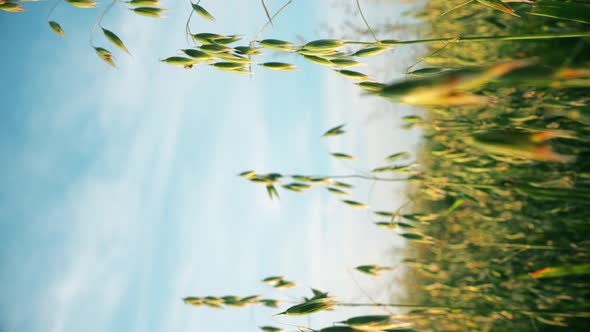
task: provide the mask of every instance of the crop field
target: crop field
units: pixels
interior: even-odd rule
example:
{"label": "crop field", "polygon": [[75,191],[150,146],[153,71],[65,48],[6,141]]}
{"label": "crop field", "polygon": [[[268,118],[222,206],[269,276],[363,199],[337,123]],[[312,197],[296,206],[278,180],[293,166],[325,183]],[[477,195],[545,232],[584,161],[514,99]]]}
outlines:
{"label": "crop field", "polygon": [[[590,45],[587,39],[549,39],[537,41],[511,41],[476,43],[451,43],[430,48],[432,53],[422,58],[423,72],[483,65],[526,59],[535,63],[481,87],[478,94],[490,99],[483,104],[463,106],[432,106],[419,124],[425,128],[426,136],[419,160],[421,167],[411,194],[414,202],[412,213],[401,217],[408,231],[418,234],[423,238],[411,243],[406,264],[413,269],[407,285],[412,289],[409,302],[425,303],[446,309],[413,312],[422,316],[415,321],[420,330],[439,331],[583,331],[589,324],[589,224],[588,206],[590,202],[589,139],[590,101],[588,71],[590,64]],[[458,3],[451,1],[432,1],[419,15],[431,23],[432,35],[461,36],[466,34],[491,36],[579,31],[588,31],[589,25],[576,21],[527,15],[531,8],[529,4],[511,4],[520,18],[474,3],[451,10]],[[562,80],[546,76],[548,72],[579,72]],[[581,4],[573,2],[555,2],[564,7]]]}

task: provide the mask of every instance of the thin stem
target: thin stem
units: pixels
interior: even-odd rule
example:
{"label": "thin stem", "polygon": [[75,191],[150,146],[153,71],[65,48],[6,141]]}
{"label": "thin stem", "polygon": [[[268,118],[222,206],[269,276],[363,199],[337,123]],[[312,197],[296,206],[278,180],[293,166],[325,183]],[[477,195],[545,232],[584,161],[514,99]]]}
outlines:
{"label": "thin stem", "polygon": [[[185,28],[185,32],[187,40],[187,44],[190,46],[190,42],[188,41],[192,40],[189,36],[193,37],[190,29],[190,22],[193,15],[195,11],[193,7],[192,8],[193,2],[189,0],[190,4],[191,2],[191,7],[189,16],[188,16]],[[199,4],[201,1],[202,0],[198,0],[195,4],[195,5],[199,5]]]}
{"label": "thin stem", "polygon": [[269,13],[265,3],[264,0],[261,0],[261,3],[266,16],[267,16],[268,19],[271,26],[274,26],[272,20],[272,19]]}
{"label": "thin stem", "polygon": [[108,11],[114,6],[117,1],[118,0],[112,0],[112,2],[107,5],[107,6],[103,12],[98,16],[96,21],[95,22],[91,31],[90,38],[90,43],[91,47],[94,47],[93,38],[97,26],[99,26],[102,20]]}
{"label": "thin stem", "polygon": [[476,42],[494,40],[498,41],[515,40],[537,40],[542,39],[565,38],[590,37],[590,31],[583,32],[561,33],[533,34],[512,35],[494,36],[476,36],[456,37],[452,37],[428,39],[401,41],[392,42],[392,44],[419,44],[443,42],[449,42],[453,41],[458,42]]}
{"label": "thin stem", "polygon": [[282,6],[271,18],[268,22],[266,22],[253,39],[250,43],[250,45],[255,42],[266,29],[274,19],[294,0],[290,0]]}
{"label": "thin stem", "polygon": [[446,11],[439,16],[443,16],[449,13],[466,5],[475,1],[476,0],[468,0],[467,2],[460,4]]}
{"label": "thin stem", "polygon": [[[393,182],[410,181],[414,179],[406,178],[400,179],[382,178],[378,177],[370,176],[355,174],[351,174],[349,175],[337,175],[333,176],[317,175],[312,175],[309,177],[316,178],[323,178],[336,179],[355,178],[359,178],[367,180],[382,181],[389,181]],[[284,176],[292,177],[292,175],[286,175]]]}
{"label": "thin stem", "polygon": [[356,4],[357,4],[358,10],[363,20],[369,31],[375,40],[375,41],[379,41],[379,40],[376,36],[376,35],[368,23],[364,15],[360,5],[359,0],[355,0]]}
{"label": "thin stem", "polygon": [[[434,51],[427,56],[433,56],[440,52],[441,51],[451,44],[452,41],[451,41],[449,42],[448,42],[443,46]],[[423,58],[420,58],[419,60],[406,69],[406,74],[408,74],[413,67],[424,61]]]}
{"label": "thin stem", "polygon": [[62,1],[63,0],[57,0],[53,7],[50,10],[47,15],[47,21],[50,21],[50,17],[55,10]]}
{"label": "thin stem", "polygon": [[354,307],[396,307],[405,308],[428,309],[451,310],[478,311],[490,312],[501,311],[507,311],[525,314],[544,313],[542,314],[565,317],[590,317],[590,312],[582,311],[578,312],[574,311],[554,311],[550,309],[528,309],[504,307],[498,308],[489,307],[485,308],[476,307],[454,306],[427,305],[423,304],[409,304],[387,303],[338,303],[337,306]]}
{"label": "thin stem", "polygon": [[389,40],[384,43],[384,41],[379,42],[351,41],[345,41],[344,44],[355,45],[370,45],[377,46],[385,44],[388,45],[422,44],[427,44],[443,42],[472,42],[495,41],[522,40],[536,40],[560,38],[571,38],[590,37],[590,31],[583,32],[557,33],[535,34],[507,35],[493,36],[481,36],[449,37],[426,39],[408,40],[404,41],[400,40]]}

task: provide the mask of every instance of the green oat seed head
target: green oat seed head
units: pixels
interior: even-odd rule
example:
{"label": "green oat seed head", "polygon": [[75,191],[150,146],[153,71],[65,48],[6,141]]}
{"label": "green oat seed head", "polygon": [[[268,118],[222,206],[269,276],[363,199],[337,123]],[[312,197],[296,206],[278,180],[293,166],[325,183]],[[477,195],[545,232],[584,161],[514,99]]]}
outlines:
{"label": "green oat seed head", "polygon": [[110,65],[116,68],[116,65],[113,60],[112,61],[113,56],[111,52],[101,47],[94,47],[95,50],[98,56],[104,61]]}
{"label": "green oat seed head", "polygon": [[92,8],[96,7],[96,2],[89,0],[66,0],[66,2],[75,7],[80,8]]}
{"label": "green oat seed head", "polygon": [[350,194],[346,192],[337,188],[331,187],[326,187],[327,190],[332,193],[338,195],[343,196],[347,196]]}
{"label": "green oat seed head", "polygon": [[341,201],[348,205],[354,208],[359,209],[367,209],[369,206],[365,204],[356,201],[348,200],[343,200]]}
{"label": "green oat seed head", "polygon": [[289,308],[285,311],[274,315],[282,315],[295,316],[306,315],[321,311],[327,310],[331,310],[337,303],[331,298],[321,298],[304,302],[300,304],[295,305]]}
{"label": "green oat seed head", "polygon": [[291,281],[282,280],[280,281],[274,285],[274,288],[279,289],[284,289],[291,288],[297,285],[295,283]]}
{"label": "green oat seed head", "polygon": [[400,152],[389,155],[386,159],[386,161],[392,162],[397,160],[400,159],[404,159],[410,157],[410,153],[408,152]]}
{"label": "green oat seed head", "polygon": [[7,12],[16,13],[21,12],[25,12],[25,8],[21,5],[17,3],[11,2],[2,2],[4,3],[0,3],[0,10]]}
{"label": "green oat seed head", "polygon": [[279,304],[280,306],[280,301],[273,299],[262,299],[258,301],[263,305],[270,308],[278,308]]}
{"label": "green oat seed head", "polygon": [[215,20],[215,19],[206,9],[201,6],[197,4],[192,4],[192,7],[194,11],[202,17],[208,20]]}
{"label": "green oat seed head", "polygon": [[366,75],[362,73],[354,71],[342,69],[340,70],[334,70],[344,76],[348,77],[349,78],[364,81],[371,81],[373,80]]}
{"label": "green oat seed head", "polygon": [[192,37],[194,40],[203,44],[214,44],[214,39],[224,38],[225,36],[213,33],[209,33],[203,32],[205,33],[201,33],[193,34]]}
{"label": "green oat seed head", "polygon": [[274,39],[264,39],[266,40],[258,41],[259,45],[265,48],[273,50],[284,51],[292,51],[294,48],[294,44],[290,42]]}
{"label": "green oat seed head", "polygon": [[191,58],[184,57],[178,56],[173,56],[160,60],[160,61],[170,65],[179,66],[184,66],[191,65],[196,63],[196,60]]}
{"label": "green oat seed head", "polygon": [[285,279],[284,278],[283,276],[270,276],[268,277],[263,279],[262,282],[273,285]]}
{"label": "green oat seed head", "polygon": [[303,49],[311,51],[332,51],[344,45],[344,41],[339,39],[319,39],[321,40],[317,40],[309,42],[303,46]]}
{"label": "green oat seed head", "polygon": [[162,14],[167,11],[166,9],[154,7],[139,7],[130,9],[131,10],[135,13],[139,15],[140,15],[153,18],[163,18]]}
{"label": "green oat seed head", "polygon": [[158,0],[132,0],[125,2],[128,3],[130,5],[137,7],[156,7],[160,5],[160,1]]}
{"label": "green oat seed head", "polygon": [[357,266],[355,269],[358,271],[369,275],[376,276],[380,273],[384,271],[389,271],[393,269],[389,267],[380,266],[376,265],[360,265],[362,266]]}
{"label": "green oat seed head", "polygon": [[125,52],[125,53],[130,54],[129,50],[127,48],[120,38],[114,33],[111,31],[101,27],[102,30],[106,38],[113,44],[117,47]]}
{"label": "green oat seed head", "polygon": [[314,63],[326,66],[333,66],[333,63],[329,60],[325,58],[315,55],[310,55],[302,54],[303,58],[307,60]]}
{"label": "green oat seed head", "polygon": [[263,54],[263,53],[259,51],[259,49],[255,47],[245,46],[238,46],[234,48],[236,52],[237,53],[243,55],[259,55]]}
{"label": "green oat seed head", "polygon": [[254,178],[256,176],[256,172],[252,170],[248,170],[250,171],[245,171],[239,174],[238,176],[248,179]]}
{"label": "green oat seed head", "polygon": [[50,21],[48,22],[52,30],[57,34],[62,37],[65,37],[65,34],[63,30],[59,24],[57,22],[53,21]]}
{"label": "green oat seed head", "polygon": [[332,156],[338,159],[348,160],[352,160],[357,159],[354,156],[343,153],[330,153]]}
{"label": "green oat seed head", "polygon": [[336,126],[326,131],[322,136],[325,137],[330,137],[340,135],[345,133],[346,132],[342,129],[345,125],[346,124],[342,124],[337,126]]}
{"label": "green oat seed head", "polygon": [[296,70],[296,69],[295,65],[287,63],[275,62],[265,62],[267,63],[263,63],[259,64],[259,65],[268,69],[279,71],[292,71]]}
{"label": "green oat seed head", "polygon": [[211,60],[214,58],[209,54],[207,53],[197,49],[183,49],[182,52],[186,54],[188,56],[194,59],[205,61]]}
{"label": "green oat seed head", "polygon": [[374,47],[369,47],[359,50],[356,52],[352,54],[352,56],[359,57],[367,57],[379,54],[388,50],[389,50],[389,47],[376,46]]}

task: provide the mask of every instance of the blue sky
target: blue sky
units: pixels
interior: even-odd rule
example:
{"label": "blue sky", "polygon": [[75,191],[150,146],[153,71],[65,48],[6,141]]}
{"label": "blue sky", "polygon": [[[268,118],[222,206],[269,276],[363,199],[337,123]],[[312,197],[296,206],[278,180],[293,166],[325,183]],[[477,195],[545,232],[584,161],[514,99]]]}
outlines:
{"label": "blue sky", "polygon": [[[217,331],[256,331],[258,325],[278,324],[269,318],[276,311],[265,309],[221,310],[192,308],[181,303],[182,296],[266,294],[280,298],[297,298],[307,294],[307,285],[333,292],[339,299],[366,302],[366,294],[385,300],[394,289],[391,278],[373,279],[350,272],[354,266],[369,263],[391,265],[395,260],[392,248],[404,246],[398,238],[373,226],[370,212],[347,209],[340,201],[319,188],[300,195],[282,191],[281,201],[269,201],[264,189],[235,176],[243,170],[274,171],[309,174],[347,174],[380,166],[387,154],[414,149],[420,132],[401,129],[400,117],[414,111],[361,93],[351,82],[331,71],[290,56],[279,56],[280,61],[295,62],[301,70],[292,73],[257,71],[253,78],[202,68],[187,70],[164,65],[157,61],[185,47],[184,26],[188,3],[163,1],[170,10],[163,21],[132,15],[119,5],[104,19],[103,26],[117,33],[129,47],[134,57],[115,52],[118,70],[103,64],[88,45],[90,27],[99,10],[81,10],[62,4],[52,17],[67,31],[63,40],[49,30],[45,18],[48,8],[46,3],[28,4],[26,14],[0,14],[0,60],[2,107],[0,114],[0,288],[0,331]],[[326,37],[320,24],[337,25],[348,16],[324,2],[295,0],[264,37],[293,40]],[[193,32],[244,33],[251,38],[266,20],[258,2],[201,2],[218,19],[214,22],[193,19]],[[393,209],[404,203],[402,186],[359,184],[352,198],[369,203],[374,210]],[[411,64],[411,52],[395,50],[374,61],[365,71],[383,82],[402,76],[404,64]],[[277,294],[258,281],[276,273],[298,282],[303,286]],[[347,122],[347,135],[327,140],[320,137],[326,129]],[[302,321],[317,328],[336,319],[339,313],[326,313]],[[327,151],[351,153],[360,159],[346,164],[328,157]],[[367,15],[380,20],[388,17],[379,5],[367,5]],[[283,4],[278,1],[267,1],[272,12]],[[98,33],[96,43],[109,46]]]}

